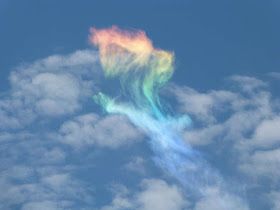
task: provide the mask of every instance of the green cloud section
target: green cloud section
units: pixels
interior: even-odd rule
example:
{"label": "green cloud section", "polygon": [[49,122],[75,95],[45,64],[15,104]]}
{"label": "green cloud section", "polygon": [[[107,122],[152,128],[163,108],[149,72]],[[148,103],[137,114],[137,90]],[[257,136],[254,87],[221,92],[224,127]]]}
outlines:
{"label": "green cloud section", "polygon": [[[113,28],[98,30],[93,28],[91,39],[92,43],[99,47],[101,63],[103,67],[105,75],[109,77],[119,77],[123,92],[130,97],[131,101],[137,109],[140,109],[152,115],[158,119],[163,119],[164,117],[160,110],[162,109],[158,96],[158,90],[169,80],[173,73],[173,64],[174,58],[173,53],[154,48],[151,42],[142,31],[136,31],[130,32],[121,30],[116,27],[111,27]],[[104,94],[100,94],[94,97],[95,101],[99,103],[107,110],[113,104]]]}

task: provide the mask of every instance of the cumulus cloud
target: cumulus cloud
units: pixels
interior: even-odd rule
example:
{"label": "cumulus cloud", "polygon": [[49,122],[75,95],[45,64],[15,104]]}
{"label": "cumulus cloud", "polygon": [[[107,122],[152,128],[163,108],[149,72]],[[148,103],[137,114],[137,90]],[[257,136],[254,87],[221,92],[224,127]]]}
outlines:
{"label": "cumulus cloud", "polygon": [[12,71],[10,77],[10,90],[1,95],[0,102],[0,138],[1,150],[0,155],[1,161],[0,168],[1,172],[0,181],[0,209],[12,209],[16,208],[25,209],[46,209],[50,210],[65,209],[77,209],[77,202],[80,207],[92,206],[92,193],[82,181],[78,179],[74,172],[77,172],[77,164],[69,165],[67,161],[69,154],[62,145],[57,142],[51,140],[47,134],[56,130],[51,124],[58,123],[68,117],[78,114],[82,108],[84,103],[91,97],[95,88],[95,81],[98,76],[98,61],[95,51],[85,50],[81,50],[68,55],[56,55],[41,59],[29,64],[22,64]]}
{"label": "cumulus cloud", "polygon": [[75,148],[79,148],[92,145],[96,145],[102,147],[116,148],[122,145],[126,145],[133,142],[137,141],[143,137],[142,133],[135,128],[124,116],[115,115],[103,117],[90,113],[92,114],[87,114],[76,117],[72,120],[67,121],[62,124],[59,130],[58,134],[56,138],[62,142],[70,145]]}
{"label": "cumulus cloud", "polygon": [[35,109],[39,114],[48,115],[54,116],[73,112],[79,108],[79,104],[80,90],[81,88],[79,83],[73,76],[66,74],[41,73],[41,74],[35,76],[32,80],[30,84],[31,87],[24,87],[30,89],[25,91],[22,94],[28,95],[36,100],[35,105]]}
{"label": "cumulus cloud", "polygon": [[146,168],[145,165],[146,161],[143,157],[137,156],[138,157],[133,157],[133,159],[127,163],[127,164],[123,167],[127,170],[138,173],[143,174],[147,173],[146,172]]}
{"label": "cumulus cloud", "polygon": [[97,87],[99,75],[98,59],[95,51],[81,50],[68,55],[56,55],[41,59],[29,64],[22,64],[12,71],[10,77],[11,89],[0,97],[0,142],[1,146],[0,153],[1,162],[0,167],[1,172],[0,181],[0,209],[12,209],[16,206],[21,209],[46,209],[50,210],[67,209],[93,209],[93,199],[94,195],[92,186],[79,178],[80,168],[87,167],[86,165],[78,165],[74,162],[69,162],[69,158],[80,158],[81,154],[70,149],[64,145],[70,145],[74,148],[86,148],[90,146],[101,148],[105,147],[116,148],[122,145],[127,145],[140,139],[142,135],[126,118],[118,115],[110,116],[103,116],[93,113],[84,114],[86,104],[91,98]]}
{"label": "cumulus cloud", "polygon": [[280,143],[280,130],[279,132],[280,124],[280,116],[276,116],[271,119],[267,119],[263,121],[259,124],[255,130],[251,140],[252,146],[265,148],[279,145]]}
{"label": "cumulus cloud", "polygon": [[22,127],[35,120],[37,116],[51,117],[55,117],[67,114],[72,114],[82,108],[82,102],[91,96],[94,89],[94,80],[98,75],[98,63],[97,56],[95,51],[84,50],[82,51],[77,51],[67,56],[55,55],[36,61],[30,64],[23,64],[18,67],[11,73],[10,78],[11,90],[0,99],[0,115],[1,119],[0,128],[6,129],[11,128],[13,129]]}
{"label": "cumulus cloud", "polygon": [[59,209],[75,209],[76,202],[85,203],[92,203],[92,198],[89,197],[90,191],[83,182],[78,179],[73,173],[75,170],[75,166],[68,165],[66,161],[66,153],[64,149],[50,141],[45,142],[44,139],[39,139],[35,136],[25,136],[25,139],[18,139],[16,134],[14,138],[7,142],[3,142],[1,145],[1,152],[0,157],[1,161],[0,168],[1,172],[0,181],[0,188],[2,189],[0,193],[0,209],[13,209],[17,206],[23,209],[31,209],[40,206],[43,208],[54,210]]}
{"label": "cumulus cloud", "polygon": [[272,202],[272,207],[273,209],[271,210],[279,210],[280,208],[280,192],[278,191],[273,191],[269,193],[268,197],[271,198]]}
{"label": "cumulus cloud", "polygon": [[[264,134],[261,136],[264,130],[269,131],[270,134],[265,137],[275,142],[278,133],[276,129],[278,120],[278,112],[275,108],[275,104],[270,92],[264,86],[265,83],[253,78],[235,76],[233,81],[237,80],[242,85],[244,81],[251,82],[254,84],[246,84],[241,89],[233,90],[211,90],[205,93],[201,93],[187,87],[182,88],[178,87],[172,87],[171,90],[176,97],[179,104],[179,109],[191,115],[195,120],[192,129],[187,130],[185,134],[191,143],[196,144],[204,144],[215,143],[218,139],[229,140],[234,140],[238,142],[245,139],[254,138],[254,143],[263,139]],[[243,88],[248,90],[247,86],[257,87],[259,88],[249,94],[243,92]],[[200,124],[202,120],[204,124]],[[202,100],[199,98],[205,98]]]}
{"label": "cumulus cloud", "polygon": [[142,183],[142,189],[143,189],[136,197],[136,199],[139,204],[139,210],[152,210],[156,209],[161,210],[171,210],[169,209],[178,210],[183,210],[187,203],[185,200],[181,191],[177,186],[173,185],[169,185],[165,182],[161,180],[151,179],[153,180],[144,180]]}
{"label": "cumulus cloud", "polygon": [[238,197],[231,194],[228,194],[214,187],[215,188],[206,188],[204,191],[205,196],[201,198],[195,205],[194,210],[203,210],[207,209],[224,210],[249,210],[249,208],[246,203]]}
{"label": "cumulus cloud", "polygon": [[273,181],[279,182],[280,173],[278,169],[279,168],[280,160],[280,148],[276,148],[278,149],[272,149],[264,151],[260,150],[255,150],[257,151],[252,152],[252,154],[245,154],[243,158],[241,160],[239,167],[243,172],[247,173],[252,177],[254,178],[263,177],[270,179]]}
{"label": "cumulus cloud", "polygon": [[207,93],[201,93],[189,87],[180,87],[173,85],[170,90],[176,97],[179,104],[180,104],[179,109],[180,111],[185,112],[191,115],[201,122],[205,124],[206,123],[211,123],[216,122],[215,113],[223,108],[224,113],[226,111],[225,109],[231,109],[230,102],[234,101],[238,99],[238,95],[232,92],[223,90],[219,91],[210,91]]}
{"label": "cumulus cloud", "polygon": [[146,210],[171,210],[169,209],[176,210],[183,210],[189,204],[184,198],[183,194],[180,188],[175,185],[168,185],[165,181],[158,179],[146,179],[141,182],[140,190],[132,194],[126,189],[116,194],[112,201],[110,205],[100,208],[103,210],[121,210],[125,209]]}
{"label": "cumulus cloud", "polygon": [[132,192],[127,188],[118,186],[115,194],[112,200],[111,204],[105,206],[100,209],[103,210],[119,210],[124,209],[147,210],[155,210],[153,209],[162,210],[203,210],[207,209],[224,210],[250,210],[246,203],[239,197],[232,194],[229,194],[217,187],[209,187],[204,189],[203,196],[195,201],[195,202],[188,199],[186,194],[177,186],[173,184],[169,184],[161,179],[143,179],[140,184],[140,190]]}
{"label": "cumulus cloud", "polygon": [[250,92],[255,90],[259,88],[265,87],[267,84],[265,82],[254,77],[245,76],[241,75],[234,75],[229,78],[229,80],[233,81],[235,85],[239,85],[239,86],[243,91]]}
{"label": "cumulus cloud", "polygon": [[44,210],[62,210],[71,208],[71,206],[67,201],[61,202],[50,201],[46,200],[48,201],[32,202],[29,202],[23,205],[22,210],[39,210],[37,209]]}
{"label": "cumulus cloud", "polygon": [[[190,114],[194,121],[192,127],[187,129],[183,134],[187,142],[198,148],[209,148],[206,151],[208,155],[223,159],[223,164],[230,165],[231,177],[243,175],[247,183],[246,186],[250,188],[260,184],[260,180],[264,178],[270,183],[276,184],[280,182],[278,170],[280,152],[279,111],[279,103],[277,97],[270,92],[269,83],[252,77],[236,76],[230,77],[230,88],[223,90],[209,90],[206,92],[198,92],[188,87],[182,87],[171,86],[169,91],[174,94],[177,100],[179,110]],[[223,198],[222,194],[217,193],[219,198],[212,199],[206,198],[196,204],[198,209],[202,209],[213,204],[217,204],[220,198]],[[256,193],[264,195],[261,189],[256,189]],[[236,207],[232,209],[243,209],[240,207]],[[236,204],[240,203],[236,200]]]}
{"label": "cumulus cloud", "polygon": [[[80,167],[74,163],[69,163],[69,159],[82,158],[73,155],[82,154],[71,149],[104,148],[115,149],[138,141],[145,136],[124,117],[119,115],[105,116],[82,109],[97,89],[99,74],[98,59],[95,52],[90,50],[81,50],[68,55],[56,55],[41,59],[29,64],[22,64],[12,71],[10,78],[10,90],[1,95],[0,102],[0,156],[1,160],[0,167],[1,172],[0,181],[0,209],[12,209],[16,207],[26,210],[39,209],[92,209],[94,205],[92,188],[91,183],[86,183],[78,175]],[[232,171],[237,170],[229,176],[241,176],[246,175],[248,185],[252,185],[265,177],[270,182],[278,184],[280,175],[277,169],[280,162],[280,134],[278,130],[280,123],[279,102],[269,90],[269,83],[252,77],[236,76],[230,78],[230,88],[221,90],[209,90],[205,92],[200,92],[189,87],[171,86],[169,91],[174,94],[180,112],[188,113],[194,120],[193,126],[184,131],[183,135],[188,143],[199,149],[209,147],[206,153],[218,153],[224,164],[230,164]],[[158,179],[144,179],[136,190],[123,189],[116,194],[111,203],[100,208],[104,210],[121,210],[125,209],[148,210],[157,209],[161,210],[212,209],[249,209],[237,196],[230,195],[215,187],[205,189],[205,196],[195,202],[186,200],[185,196],[181,189],[177,186]],[[136,172],[141,176],[146,176],[145,161],[143,157],[137,156],[124,166],[127,172]],[[275,210],[279,208],[279,189],[273,189],[269,198]]]}
{"label": "cumulus cloud", "polygon": [[[242,92],[236,92],[228,90],[212,90],[205,93],[200,93],[189,88],[182,88],[176,87],[171,89],[171,90],[177,98],[179,105],[179,109],[191,115],[195,122],[193,123],[194,128],[186,131],[185,136],[188,141],[195,145],[203,145],[216,142],[220,139],[244,139],[249,132],[252,132],[259,123],[266,118],[272,117],[274,114],[270,93],[262,90],[258,92],[245,96]],[[197,100],[201,97],[208,100]]]}
{"label": "cumulus cloud", "polygon": [[[51,166],[47,168],[41,167],[35,167],[31,165],[29,166],[15,166],[1,175],[0,182],[1,189],[0,198],[0,209],[13,209],[14,206],[20,206],[24,209],[28,209],[37,206],[42,206],[39,209],[47,208],[52,210],[61,209],[75,209],[75,202],[88,203],[92,203],[92,199],[88,196],[90,192],[88,191],[86,186],[74,177],[64,169],[64,174],[61,169]],[[63,203],[68,205],[63,207]]]}

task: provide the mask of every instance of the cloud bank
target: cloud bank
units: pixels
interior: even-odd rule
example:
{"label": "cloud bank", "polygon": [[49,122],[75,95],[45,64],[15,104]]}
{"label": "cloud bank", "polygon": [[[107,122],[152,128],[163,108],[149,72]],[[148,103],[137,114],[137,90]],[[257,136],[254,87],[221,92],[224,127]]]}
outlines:
{"label": "cloud bank", "polygon": [[[100,209],[104,210],[127,209],[149,210],[154,209],[194,210],[213,209],[279,209],[279,175],[278,171],[280,148],[279,117],[280,119],[279,97],[272,92],[270,78],[260,80],[259,78],[237,75],[227,78],[223,89],[209,90],[202,92],[187,86],[169,85],[160,94],[167,98],[172,98],[177,112],[190,115],[193,124],[185,130],[181,125],[175,129],[182,129],[183,141],[204,154],[210,166],[215,168],[226,181],[234,186],[242,186],[238,196],[227,192],[216,186],[205,187],[203,196],[195,199],[185,192],[184,187],[171,177],[153,167],[151,154],[137,150],[147,137],[144,132],[131,123],[127,117],[118,114],[107,116],[93,108],[92,96],[100,90],[102,78],[98,54],[95,50],[79,50],[68,55],[53,55],[29,64],[22,64],[10,72],[10,88],[1,94],[0,103],[0,140],[1,148],[0,209],[46,209],[50,210],[67,209]],[[105,189],[113,184],[111,188],[112,197]],[[114,172],[114,178],[102,179]],[[122,161],[114,162],[115,157],[119,157]],[[122,173],[126,179],[120,178]],[[102,187],[97,186],[102,181]],[[109,161],[104,160],[113,156]],[[168,126],[174,125],[172,121]]]}

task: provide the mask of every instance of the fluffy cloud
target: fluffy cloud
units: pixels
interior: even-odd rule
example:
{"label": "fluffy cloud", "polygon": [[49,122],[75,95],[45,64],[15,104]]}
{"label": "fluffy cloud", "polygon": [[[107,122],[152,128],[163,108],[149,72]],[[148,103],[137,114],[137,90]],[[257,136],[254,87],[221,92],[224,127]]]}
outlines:
{"label": "fluffy cloud", "polygon": [[208,188],[204,190],[204,197],[201,198],[195,205],[194,210],[203,210],[207,209],[224,210],[249,210],[249,208],[246,203],[245,203],[238,197],[231,194],[228,194],[222,191],[217,188]]}
{"label": "fluffy cloud", "polygon": [[[256,93],[248,95],[245,95],[241,92],[234,92],[222,90],[220,91],[210,91],[206,93],[200,93],[188,88],[173,88],[171,91],[175,93],[179,103],[179,109],[191,115],[195,122],[193,123],[194,128],[186,131],[185,136],[188,141],[195,145],[203,145],[216,142],[220,139],[226,140],[243,139],[258,126],[261,121],[267,118],[271,118],[274,114],[273,107],[270,94],[267,92],[262,90]],[[204,100],[196,100],[201,97],[207,98],[207,102]]]}
{"label": "fluffy cloud", "polygon": [[36,202],[30,202],[23,205],[22,210],[39,210],[37,209],[44,210],[62,210],[71,208],[71,207],[67,201],[62,202],[48,201],[42,201],[38,202],[38,201]]}
{"label": "fluffy cloud", "polygon": [[46,209],[50,210],[65,209],[77,209],[77,202],[80,207],[92,206],[92,197],[91,192],[82,181],[78,179],[74,172],[78,170],[75,164],[69,165],[67,161],[70,152],[65,150],[64,146],[56,142],[51,140],[47,134],[56,130],[50,125],[59,123],[68,117],[78,114],[84,104],[90,97],[93,93],[95,86],[94,82],[98,76],[98,61],[95,51],[84,50],[82,51],[77,51],[67,56],[55,55],[44,59],[38,60],[30,64],[23,64],[16,68],[11,74],[10,79],[11,89],[1,96],[0,101],[0,138],[1,150],[0,155],[1,161],[0,168],[1,172],[0,181],[0,209]]}
{"label": "fluffy cloud", "polygon": [[153,180],[143,180],[142,185],[143,191],[139,193],[136,197],[136,199],[139,204],[139,210],[152,210],[156,209],[161,210],[171,210],[169,209],[178,210],[183,210],[187,203],[184,199],[184,198],[182,193],[178,187],[174,185],[169,185],[165,182],[161,180],[155,180],[151,179]]}
{"label": "fluffy cloud", "polygon": [[[209,148],[206,151],[208,155],[223,159],[223,164],[231,166],[231,177],[238,176],[242,174],[247,183],[246,186],[252,188],[260,183],[263,178],[269,183],[276,184],[280,182],[278,170],[280,153],[280,144],[279,119],[280,115],[279,108],[279,99],[270,92],[268,83],[252,77],[234,76],[229,79],[231,83],[231,89],[227,90],[210,90],[206,92],[198,92],[188,87],[181,88],[175,86],[171,86],[170,91],[176,96],[178,103],[178,109],[183,112],[189,113],[194,121],[192,127],[187,129],[183,134],[187,142],[198,148]],[[232,209],[242,209],[238,204],[238,200],[225,198],[222,193],[216,193],[217,198],[207,197],[196,204],[196,209],[205,209],[206,206],[217,205],[220,199],[235,201],[232,205]],[[261,189],[254,189],[257,194],[264,195]],[[216,207],[213,209],[220,209]]]}
{"label": "fluffy cloud", "polygon": [[103,210],[122,210],[126,209],[145,210],[155,210],[153,209],[162,210],[203,210],[207,209],[224,210],[250,210],[246,203],[239,197],[232,194],[229,194],[217,187],[205,188],[203,192],[203,196],[195,202],[187,200],[186,196],[183,192],[178,186],[169,184],[164,181],[160,179],[145,179],[141,181],[140,188],[138,191],[132,192],[126,188],[118,186],[115,190],[115,194],[110,205],[105,206],[100,209]]}
{"label": "fluffy cloud", "polygon": [[[63,114],[68,113],[72,113],[79,108],[79,98],[81,94],[80,90],[82,89],[79,83],[72,75],[64,74],[41,73],[41,74],[34,76],[34,77],[29,85],[24,87],[29,90],[23,90],[22,94],[27,95],[34,98],[35,102],[35,110],[39,113],[45,115],[49,115],[54,116]],[[32,87],[27,87],[30,85]]]}
{"label": "fluffy cloud", "polygon": [[265,177],[271,179],[271,180],[279,182],[280,172],[278,169],[279,168],[280,160],[280,148],[276,148],[278,149],[273,149],[265,151],[259,150],[255,151],[251,154],[244,155],[244,156],[241,160],[239,167],[243,172],[247,173],[252,177],[256,178],[261,177]]}
{"label": "fluffy cloud", "polygon": [[142,181],[140,190],[132,195],[129,191],[125,190],[116,194],[110,205],[100,208],[103,210],[121,210],[125,209],[146,210],[155,210],[153,209],[162,210],[183,210],[188,204],[184,198],[183,194],[180,189],[176,186],[167,184],[165,181],[157,179],[146,179]]}
{"label": "fluffy cloud", "polygon": [[276,117],[262,121],[256,128],[252,137],[252,141],[251,141],[253,145],[252,146],[265,148],[277,145],[278,144],[279,146],[280,142],[280,130],[279,132],[280,124],[280,116],[276,116]]}
{"label": "fluffy cloud", "polygon": [[88,191],[86,186],[70,174],[67,167],[55,167],[50,164],[44,167],[38,167],[29,164],[29,166],[20,165],[16,165],[2,173],[0,180],[1,191],[0,196],[0,209],[14,209],[15,206],[22,207],[22,209],[31,209],[40,206],[44,208],[52,210],[63,209],[75,209],[76,202],[85,203],[92,203],[92,198],[89,197],[90,192]]}
{"label": "fluffy cloud", "polygon": [[273,192],[269,193],[268,197],[271,198],[272,202],[273,209],[271,210],[279,210],[280,208],[280,192],[275,191],[271,191]]}
{"label": "fluffy cloud", "polygon": [[144,158],[137,156],[138,157],[134,157],[131,161],[126,164],[124,168],[127,170],[135,172],[142,174],[145,174],[146,172],[145,164],[146,160]]}
{"label": "fluffy cloud", "polygon": [[10,135],[9,140],[1,143],[1,152],[0,157],[1,161],[0,168],[1,172],[0,181],[0,188],[2,189],[0,195],[0,209],[12,209],[16,208],[29,209],[35,208],[39,206],[43,208],[54,210],[59,209],[75,209],[76,202],[85,203],[87,204],[92,202],[92,198],[89,197],[90,192],[84,184],[83,182],[77,179],[73,172],[77,166],[67,164],[66,159],[66,151],[61,147],[53,142],[47,141],[46,143],[45,139],[38,139],[36,136],[24,135],[24,139],[22,135],[15,135],[13,140]]}
{"label": "fluffy cloud", "polygon": [[233,83],[234,81],[234,85],[238,85],[243,91],[247,92],[251,92],[261,88],[265,87],[267,84],[261,80],[258,79],[253,77],[246,76],[234,75],[236,76],[232,76],[229,78]]}
{"label": "fluffy cloud", "polygon": [[87,101],[92,101],[91,97],[98,83],[99,71],[97,56],[95,51],[83,50],[65,56],[56,55],[27,64],[21,65],[11,73],[10,79],[11,89],[0,98],[0,137],[1,151],[0,155],[1,161],[0,168],[1,172],[0,181],[0,209],[7,209],[19,208],[24,210],[41,209],[55,210],[66,209],[92,209],[94,195],[90,183],[85,184],[78,176],[80,168],[87,165],[78,165],[74,162],[69,162],[69,158],[79,159],[82,154],[64,146],[69,144],[75,148],[85,148],[84,152],[90,146],[116,148],[122,145],[126,145],[141,138],[143,134],[138,131],[126,118],[118,115],[102,117],[95,113],[83,114]]}
{"label": "fluffy cloud", "polygon": [[[201,122],[206,123],[211,123],[216,122],[215,114],[218,110],[225,109],[230,109],[229,103],[233,101],[237,100],[238,96],[234,93],[229,91],[211,91],[207,93],[200,93],[192,88],[186,87],[180,87],[173,85],[175,86],[171,86],[171,92],[175,95],[179,104],[180,104],[179,109],[180,111],[185,112],[191,115]],[[223,110],[226,111],[228,110]]]}
{"label": "fluffy cloud", "polygon": [[232,80],[242,86],[236,90],[212,90],[205,93],[201,93],[187,87],[182,88],[174,86],[171,89],[177,98],[180,110],[189,114],[193,117],[194,121],[193,128],[186,131],[185,134],[186,139],[194,145],[198,145],[213,144],[220,140],[227,141],[235,141],[241,147],[251,143],[255,145],[263,143],[267,145],[279,142],[279,133],[277,129],[279,122],[278,112],[276,108],[275,101],[266,87],[265,83],[259,80],[249,77],[234,76]]}
{"label": "fluffy cloud", "polygon": [[59,130],[57,138],[62,142],[70,145],[76,148],[79,148],[91,145],[96,145],[102,147],[116,148],[122,145],[125,145],[136,141],[142,138],[142,133],[137,130],[125,117],[117,115],[108,116],[104,118],[100,117],[95,114],[84,114],[86,115],[79,116],[72,120],[67,121],[62,124]]}
{"label": "fluffy cloud", "polygon": [[40,60],[28,65],[22,65],[12,72],[10,77],[11,89],[9,94],[0,99],[0,115],[1,119],[0,128],[6,129],[11,128],[13,129],[22,127],[34,121],[38,116],[51,117],[55,117],[67,114],[72,114],[82,108],[82,102],[91,96],[94,89],[94,80],[98,75],[98,62],[96,52],[85,50],[83,51],[78,51],[66,56],[56,55]]}
{"label": "fluffy cloud", "polygon": [[[56,55],[27,64],[21,65],[12,72],[10,78],[11,89],[0,97],[0,155],[1,161],[0,192],[0,209],[20,208],[24,210],[41,209],[67,209],[94,208],[93,195],[91,183],[86,183],[77,175],[82,166],[70,161],[77,159],[85,159],[86,155],[75,149],[83,148],[84,152],[88,147],[114,149],[136,142],[143,137],[143,133],[138,130],[123,116],[115,115],[103,116],[84,110],[87,102],[95,92],[99,76],[96,52],[88,50],[81,50],[66,56]],[[192,128],[185,130],[183,135],[190,144],[199,149],[209,147],[206,153],[218,153],[224,164],[230,165],[232,171],[237,170],[231,176],[246,175],[248,185],[253,185],[264,177],[270,182],[279,184],[279,174],[277,170],[280,162],[280,135],[279,131],[280,122],[279,103],[269,90],[269,84],[252,77],[234,76],[230,78],[232,88],[228,90],[211,90],[204,92],[199,92],[189,87],[181,87],[174,85],[169,90],[175,95],[179,111],[190,114],[194,121]],[[214,187],[205,189],[205,195],[196,202],[192,201],[185,201],[184,194],[179,187],[158,179],[144,179],[136,190],[122,190],[116,194],[111,203],[98,209],[106,210],[129,209],[146,210],[157,209],[161,210],[212,209],[248,209],[241,199],[218,189]],[[144,176],[146,175],[144,165],[146,160],[141,157],[137,157],[124,166],[127,172],[135,171]],[[275,210],[279,208],[279,189],[273,189],[270,198]]]}

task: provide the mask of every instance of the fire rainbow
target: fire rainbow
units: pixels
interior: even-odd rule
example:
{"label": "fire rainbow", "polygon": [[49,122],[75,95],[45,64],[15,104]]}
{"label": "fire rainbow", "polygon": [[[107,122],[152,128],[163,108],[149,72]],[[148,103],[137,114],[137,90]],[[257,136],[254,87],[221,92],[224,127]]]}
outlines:
{"label": "fire rainbow", "polygon": [[108,114],[121,114],[127,116],[133,124],[143,131],[149,137],[149,144],[154,153],[154,158],[156,165],[178,180],[187,190],[195,195],[202,195],[206,186],[221,186],[221,179],[217,172],[211,168],[199,152],[193,149],[180,135],[183,129],[191,124],[191,119],[188,115],[184,115],[178,118],[168,115],[165,111],[159,99],[159,91],[162,86],[166,84],[171,77],[174,71],[174,53],[155,48],[150,40],[143,31],[135,30],[132,31],[122,30],[115,26],[105,29],[101,29],[91,28],[90,42],[99,48],[100,61],[106,77],[119,78],[122,92],[128,98],[125,102],[121,102],[100,92],[93,97],[94,101],[102,107]]}

